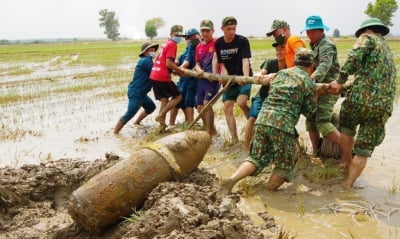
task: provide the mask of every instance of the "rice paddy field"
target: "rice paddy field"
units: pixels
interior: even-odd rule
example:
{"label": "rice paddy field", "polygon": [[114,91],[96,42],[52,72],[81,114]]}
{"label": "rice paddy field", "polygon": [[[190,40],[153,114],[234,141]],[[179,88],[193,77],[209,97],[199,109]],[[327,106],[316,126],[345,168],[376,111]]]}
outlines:
{"label": "rice paddy field", "polygon": [[[112,152],[125,157],[146,142],[162,137],[152,131],[157,126],[154,113],[146,118],[141,126],[133,126],[133,120],[124,127],[119,135],[113,135],[113,129],[119,117],[125,112],[128,101],[126,96],[127,86],[131,79],[141,46],[143,41],[112,41],[61,43],[8,45],[0,46],[0,167],[19,167],[25,164],[39,164],[65,158],[92,160],[104,158],[105,153]],[[400,106],[397,99],[392,117],[388,120],[386,137],[383,143],[375,150],[354,190],[344,191],[340,186],[341,178],[334,166],[322,165],[314,161],[312,170],[275,193],[254,190],[260,182],[256,180],[245,183],[234,190],[243,190],[244,194],[239,207],[257,222],[256,212],[267,211],[275,217],[277,222],[297,238],[400,238],[400,171],[398,143],[400,139]],[[217,127],[220,136],[215,139],[201,166],[221,177],[228,177],[246,155],[241,148],[229,142],[229,134],[223,113],[222,103],[218,102],[214,107],[216,113]],[[266,58],[272,58],[275,54],[271,39],[260,39],[250,38],[252,53],[251,65],[255,73]],[[355,42],[355,38],[333,39],[338,49],[338,55],[341,65],[345,61],[347,54]],[[387,39],[394,53],[398,72],[400,72],[400,38]],[[236,116],[240,137],[243,138],[245,119],[236,109]],[[310,146],[305,135],[304,126],[299,126],[299,132],[306,149]],[[180,112],[177,125],[173,130],[184,130],[179,126],[183,118]],[[400,77],[398,73],[397,86],[397,94],[400,94]],[[180,44],[178,52],[182,52],[185,44]],[[155,40],[161,44],[164,40]],[[257,86],[251,92],[256,93]]]}

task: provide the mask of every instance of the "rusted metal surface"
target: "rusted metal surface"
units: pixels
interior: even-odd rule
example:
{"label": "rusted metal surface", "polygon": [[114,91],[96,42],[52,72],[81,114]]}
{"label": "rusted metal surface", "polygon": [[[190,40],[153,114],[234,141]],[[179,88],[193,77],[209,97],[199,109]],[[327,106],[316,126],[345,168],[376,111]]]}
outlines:
{"label": "rusted metal surface", "polygon": [[161,182],[172,180],[177,177],[181,177],[191,172],[198,167],[210,145],[211,139],[208,133],[201,131],[187,131],[164,137],[154,142],[132,154],[129,159],[125,159],[95,176],[86,183],[72,193],[68,208],[68,212],[75,221],[89,231],[93,233],[99,233],[101,229],[111,224],[118,222],[122,217],[127,216],[132,212],[132,209],[139,209],[143,204],[148,193]]}

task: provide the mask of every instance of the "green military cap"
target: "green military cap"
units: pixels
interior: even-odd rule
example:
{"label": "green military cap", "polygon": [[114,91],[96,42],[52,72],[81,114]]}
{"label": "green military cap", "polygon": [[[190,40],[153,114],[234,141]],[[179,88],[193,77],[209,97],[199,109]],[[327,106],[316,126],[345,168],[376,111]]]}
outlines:
{"label": "green military cap", "polygon": [[185,36],[183,32],[183,27],[180,25],[173,25],[171,28],[170,33],[171,33],[177,36]]}
{"label": "green military cap", "polygon": [[214,30],[214,25],[212,21],[207,19],[206,20],[202,20],[200,24],[200,30],[204,29],[213,30]]}
{"label": "green military cap", "polygon": [[224,18],[222,22],[222,27],[229,25],[237,25],[237,21],[235,17],[231,16],[228,16]]}
{"label": "green military cap", "polygon": [[313,51],[309,49],[302,47],[301,47],[297,49],[295,55],[295,61],[294,59],[295,65],[308,66],[312,64],[313,62]]}
{"label": "green military cap", "polygon": [[280,28],[286,28],[290,29],[289,25],[286,21],[277,19],[275,19],[272,24],[271,29],[271,31],[265,34],[268,36],[270,36],[274,33],[273,32]]}
{"label": "green military cap", "polygon": [[355,36],[358,37],[363,33],[365,29],[370,28],[368,27],[373,28],[373,31],[379,33],[383,36],[387,35],[389,32],[389,28],[385,25],[384,25],[380,19],[376,18],[371,18],[362,22],[360,28],[355,32]]}

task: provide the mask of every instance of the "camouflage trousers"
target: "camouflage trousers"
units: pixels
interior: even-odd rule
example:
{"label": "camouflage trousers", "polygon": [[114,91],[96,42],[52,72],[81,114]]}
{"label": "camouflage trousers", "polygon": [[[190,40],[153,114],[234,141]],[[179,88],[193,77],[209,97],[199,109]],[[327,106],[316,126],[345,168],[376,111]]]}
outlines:
{"label": "camouflage trousers", "polygon": [[294,167],[297,161],[299,153],[298,142],[298,136],[289,134],[281,130],[269,126],[261,125],[255,125],[255,132],[253,141],[250,150],[250,156],[245,160],[254,164],[257,168],[253,175],[257,175],[259,173],[266,167],[273,163],[274,166],[273,173],[278,176],[283,178],[287,181],[291,181],[294,176]]}
{"label": "camouflage trousers", "polygon": [[356,134],[356,129],[359,124],[357,136],[355,142],[353,153],[357,155],[366,157],[370,157],[375,147],[379,145],[383,140],[385,136],[385,125],[390,115],[383,107],[382,109],[370,107],[352,102],[350,102],[346,99],[342,104],[340,114],[340,131],[345,134],[354,137]]}
{"label": "camouflage trousers", "polygon": [[307,118],[306,123],[306,127],[307,131],[318,131],[325,137],[336,129],[334,125],[331,122],[331,120],[333,112],[334,105],[335,105],[339,97],[338,95],[325,95],[319,97],[315,114],[311,118]]}

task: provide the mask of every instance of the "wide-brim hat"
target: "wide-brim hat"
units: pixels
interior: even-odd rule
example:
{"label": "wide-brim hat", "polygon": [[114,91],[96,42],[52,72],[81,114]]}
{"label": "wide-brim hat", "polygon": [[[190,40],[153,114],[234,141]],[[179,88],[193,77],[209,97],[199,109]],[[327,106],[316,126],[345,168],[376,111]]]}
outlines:
{"label": "wide-brim hat", "polygon": [[139,57],[142,57],[145,52],[149,49],[151,48],[155,48],[155,51],[157,51],[159,47],[159,44],[154,44],[146,42],[146,43],[143,44],[141,48],[141,53],[140,51]]}
{"label": "wide-brim hat", "polygon": [[307,18],[305,22],[305,26],[303,30],[300,32],[308,31],[306,30],[322,29],[328,31],[329,31],[330,28],[324,24],[321,17],[316,15],[312,15]]}
{"label": "wide-brim hat", "polygon": [[390,29],[384,24],[383,24],[381,20],[377,18],[371,18],[362,22],[360,27],[359,28],[355,33],[355,37],[359,37],[364,30],[369,27],[371,27],[373,26],[375,31],[377,31],[383,36],[387,35],[389,33]]}

